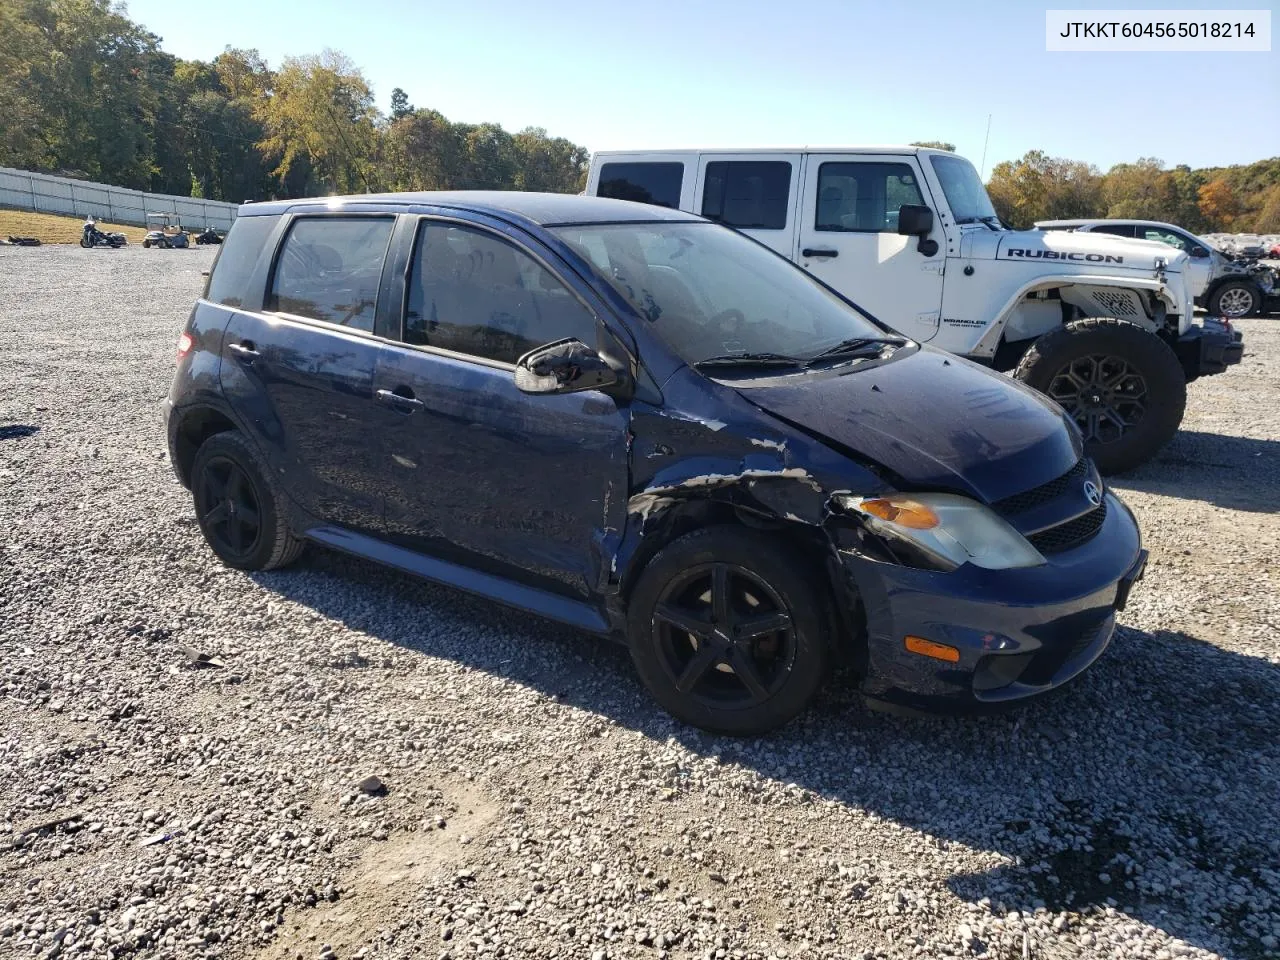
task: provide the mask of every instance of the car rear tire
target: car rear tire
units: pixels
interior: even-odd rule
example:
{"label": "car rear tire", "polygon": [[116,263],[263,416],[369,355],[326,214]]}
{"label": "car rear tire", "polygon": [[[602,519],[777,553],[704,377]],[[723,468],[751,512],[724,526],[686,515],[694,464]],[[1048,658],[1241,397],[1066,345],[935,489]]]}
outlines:
{"label": "car rear tire", "polygon": [[1182,367],[1172,349],[1158,337],[1129,322],[1110,318],[1088,318],[1072,322],[1037,339],[1016,368],[1014,377],[1052,398],[1075,420],[1085,438],[1085,451],[1104,475],[1125,472],[1151,459],[1175,435],[1185,411],[1186,383]]}
{"label": "car rear tire", "polygon": [[756,735],[785,725],[806,709],[827,677],[830,655],[828,602],[815,587],[811,567],[792,551],[753,532],[729,525],[697,529],[667,545],[649,561],[631,594],[628,612],[629,647],[640,677],[659,704],[678,719],[713,733],[734,735]]}
{"label": "car rear tire", "polygon": [[1224,283],[1215,289],[1208,301],[1207,312],[1212,316],[1219,316],[1234,320],[1260,314],[1262,305],[1260,293],[1254,285],[1246,281],[1235,280]]}
{"label": "car rear tire", "polygon": [[285,566],[295,561],[304,548],[304,542],[294,536],[288,525],[284,509],[284,495],[271,477],[260,456],[244,436],[233,431],[214,434],[198,450],[192,467],[192,495],[200,528],[212,550],[226,565],[245,570],[267,570]]}

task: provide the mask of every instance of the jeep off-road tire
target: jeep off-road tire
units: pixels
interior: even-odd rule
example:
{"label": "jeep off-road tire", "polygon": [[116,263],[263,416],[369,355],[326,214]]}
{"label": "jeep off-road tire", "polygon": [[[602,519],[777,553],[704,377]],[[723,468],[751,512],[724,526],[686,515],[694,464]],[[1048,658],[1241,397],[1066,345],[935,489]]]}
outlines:
{"label": "jeep off-road tire", "polygon": [[1046,394],[1063,406],[1080,427],[1085,439],[1085,451],[1104,475],[1125,472],[1151,459],[1175,435],[1185,411],[1186,381],[1178,358],[1163,340],[1130,322],[1107,318],[1088,318],[1071,322],[1037,339],[1018,364],[1013,377]]}
{"label": "jeep off-road tire", "polygon": [[234,431],[216,433],[203,443],[197,452],[192,469],[192,494],[199,526],[212,550],[227,565],[246,570],[267,570],[289,565],[297,559],[305,545],[289,528],[285,507],[285,495],[276,483],[260,455],[243,435]]}
{"label": "jeep off-road tire", "polygon": [[649,692],[668,712],[684,722],[721,735],[756,735],[787,724],[807,708],[827,677],[830,660],[830,606],[811,565],[784,544],[747,529],[725,525],[694,530],[664,547],[649,561],[630,595],[628,606],[628,641],[634,665]]}
{"label": "jeep off-road tire", "polygon": [[1211,316],[1219,316],[1234,320],[1261,314],[1262,300],[1260,294],[1255,285],[1247,281],[1238,280],[1224,282],[1214,290],[1208,301],[1206,309]]}

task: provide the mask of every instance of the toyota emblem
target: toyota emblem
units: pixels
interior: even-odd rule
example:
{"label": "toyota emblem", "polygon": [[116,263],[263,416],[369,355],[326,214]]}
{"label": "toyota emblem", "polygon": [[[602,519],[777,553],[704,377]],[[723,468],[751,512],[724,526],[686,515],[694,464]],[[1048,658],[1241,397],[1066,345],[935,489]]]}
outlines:
{"label": "toyota emblem", "polygon": [[1083,491],[1089,502],[1095,506],[1101,505],[1103,497],[1102,492],[1098,486],[1091,481],[1086,481],[1083,486]]}

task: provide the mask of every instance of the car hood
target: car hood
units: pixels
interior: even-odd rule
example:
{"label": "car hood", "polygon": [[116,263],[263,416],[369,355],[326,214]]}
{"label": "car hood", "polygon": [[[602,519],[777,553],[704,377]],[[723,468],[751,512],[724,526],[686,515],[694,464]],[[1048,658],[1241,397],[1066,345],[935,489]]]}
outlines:
{"label": "car hood", "polygon": [[1062,410],[1041,395],[1006,376],[928,347],[902,350],[891,360],[869,367],[854,366],[847,372],[822,372],[735,385],[741,397],[809,434],[889,469],[912,489],[954,491],[990,503],[1035,487],[1068,472],[1082,454],[1078,434],[1068,428]]}
{"label": "car hood", "polygon": [[1167,272],[1180,272],[1189,258],[1187,254],[1159,241],[1139,240],[1098,233],[1057,230],[1031,230],[994,233],[974,233],[970,250],[967,255],[977,259],[991,258],[1002,261],[1027,262],[1093,268],[1105,273],[1128,269],[1152,273],[1156,268],[1158,259],[1163,261]]}

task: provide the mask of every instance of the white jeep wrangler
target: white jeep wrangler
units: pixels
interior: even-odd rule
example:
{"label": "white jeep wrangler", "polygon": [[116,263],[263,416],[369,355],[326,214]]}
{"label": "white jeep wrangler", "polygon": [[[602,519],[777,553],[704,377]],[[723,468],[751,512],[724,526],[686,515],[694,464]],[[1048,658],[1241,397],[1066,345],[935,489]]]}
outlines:
{"label": "white jeep wrangler", "polygon": [[972,164],[953,153],[914,147],[831,148],[601,152],[593,156],[585,193],[658,204],[696,213],[741,231],[797,263],[868,312],[913,338],[1009,372],[1058,401],[1080,425],[1089,454],[1105,473],[1121,472],[1149,460],[1179,427],[1185,407],[1187,382],[1241,361],[1242,336],[1223,320],[1194,325],[1192,299],[1186,278],[1187,255],[1160,243],[1084,233],[1013,231],[1001,223]]}

